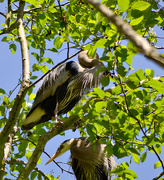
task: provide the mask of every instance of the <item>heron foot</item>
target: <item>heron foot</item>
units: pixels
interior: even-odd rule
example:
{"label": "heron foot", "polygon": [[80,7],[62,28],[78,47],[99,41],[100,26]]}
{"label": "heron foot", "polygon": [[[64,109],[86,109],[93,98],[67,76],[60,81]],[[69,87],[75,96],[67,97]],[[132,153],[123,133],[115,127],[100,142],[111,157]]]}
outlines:
{"label": "heron foot", "polygon": [[51,120],[55,121],[55,123],[62,124],[64,123],[63,120],[62,120],[55,116],[52,116]]}

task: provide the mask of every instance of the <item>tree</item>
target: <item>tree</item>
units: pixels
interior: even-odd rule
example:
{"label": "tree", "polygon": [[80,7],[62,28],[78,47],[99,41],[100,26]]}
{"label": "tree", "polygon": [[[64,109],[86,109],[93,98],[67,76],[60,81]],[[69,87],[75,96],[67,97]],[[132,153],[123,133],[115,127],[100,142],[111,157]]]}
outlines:
{"label": "tree", "polygon": [[[163,47],[157,47],[156,44],[160,38],[153,31],[153,27],[157,26],[163,28],[164,11],[159,1],[149,0],[117,0],[103,0],[101,4],[93,0],[79,1],[74,0],[63,2],[58,1],[40,0],[14,1],[8,0],[8,13],[4,13],[0,12],[1,16],[5,17],[0,33],[3,37],[1,42],[7,42],[12,53],[16,51],[21,51],[22,55],[22,77],[17,85],[20,88],[15,98],[11,99],[12,90],[8,93],[2,88],[0,89],[1,99],[0,111],[1,119],[0,148],[0,179],[2,179],[10,173],[14,173],[18,180],[27,178],[34,179],[35,177],[49,179],[56,179],[51,175],[46,175],[35,167],[40,160],[41,155],[47,142],[53,137],[64,132],[66,129],[78,129],[82,136],[89,135],[92,142],[96,141],[97,134],[101,137],[100,142],[107,144],[106,151],[110,157],[113,153],[117,158],[132,157],[135,162],[140,163],[145,161],[148,152],[152,152],[157,157],[158,161],[154,164],[154,168],[161,167],[161,174],[153,179],[158,179],[164,175],[164,164],[160,155],[163,143],[164,130],[163,132],[164,102],[163,98],[164,90],[164,77],[154,77],[154,69],[138,70],[132,73],[132,64],[134,56],[141,53],[151,60],[163,67],[164,65],[164,59],[157,50]],[[48,64],[53,65],[56,58],[52,59],[45,54],[49,51],[58,54],[62,48],[67,48],[66,59],[62,63],[77,55],[81,48],[86,49],[92,57],[101,49],[102,54],[100,58],[106,65],[107,69],[111,73],[102,79],[102,84],[104,89],[96,88],[91,92],[72,110],[68,114],[68,116],[59,116],[65,123],[55,125],[51,122],[47,122],[36,126],[32,130],[25,132],[20,129],[22,123],[29,109],[29,101],[33,100],[35,96],[33,92],[34,85],[43,78],[36,77],[37,72],[49,73]],[[129,164],[125,162],[112,172],[117,174],[119,179],[132,179],[137,178],[136,173],[129,169]],[[32,70],[30,71],[29,51],[35,57],[36,62],[32,64]],[[110,88],[108,84],[113,82],[114,86]],[[71,53],[72,48],[76,50],[76,53]],[[9,172],[7,169],[5,164],[9,164]],[[21,160],[26,156],[27,162]],[[18,46],[20,43],[21,49]]]}

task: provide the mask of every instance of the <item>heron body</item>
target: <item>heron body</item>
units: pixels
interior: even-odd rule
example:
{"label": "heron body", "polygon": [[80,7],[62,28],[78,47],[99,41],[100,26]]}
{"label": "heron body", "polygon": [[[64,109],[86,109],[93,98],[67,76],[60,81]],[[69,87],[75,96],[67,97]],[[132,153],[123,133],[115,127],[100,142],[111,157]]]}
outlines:
{"label": "heron body", "polygon": [[[96,71],[104,64],[99,62],[97,58],[91,60],[87,55],[87,51],[82,51],[79,55],[80,64],[76,62],[72,61],[66,63],[58,66],[43,78],[42,83],[37,93],[33,104],[31,109],[27,115],[25,120],[22,125],[22,130],[26,130],[30,129],[36,125],[47,121],[58,115],[67,113],[70,109],[71,110],[80,99],[86,89],[89,89],[93,87],[98,87],[100,80],[102,76],[102,72],[97,76],[95,76]],[[87,60],[83,59],[87,57]]]}
{"label": "heron body", "polygon": [[97,141],[95,144],[96,148],[94,150],[94,145],[90,145],[92,144],[86,139],[88,138],[74,138],[76,139],[71,139],[63,142],[59,147],[57,151],[47,163],[47,164],[57,157],[58,157],[68,150],[70,149],[71,153],[72,163],[72,168],[76,177],[77,180],[109,180],[111,179],[110,174],[110,170],[114,168],[117,165],[113,157],[107,158],[106,153],[104,153],[105,145],[101,144],[100,145]]}

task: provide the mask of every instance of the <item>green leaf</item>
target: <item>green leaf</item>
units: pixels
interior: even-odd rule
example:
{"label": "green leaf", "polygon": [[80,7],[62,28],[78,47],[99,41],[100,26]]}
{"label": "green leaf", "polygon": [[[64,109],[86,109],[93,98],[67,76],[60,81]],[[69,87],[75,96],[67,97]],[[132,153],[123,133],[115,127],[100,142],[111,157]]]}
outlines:
{"label": "green leaf", "polygon": [[153,88],[159,92],[157,93],[163,94],[164,92],[164,84],[163,83],[156,80],[152,80],[147,83],[147,84],[151,86]]}
{"label": "green leaf", "polygon": [[31,179],[29,180],[34,180],[36,178],[37,174],[37,172],[35,171],[33,171],[30,176]]}
{"label": "green leaf", "polygon": [[4,96],[3,99],[3,103],[4,105],[8,105],[9,103],[10,102],[8,97],[6,96]]}
{"label": "green leaf", "polygon": [[15,44],[10,44],[9,48],[9,50],[10,48],[13,55],[16,51],[16,47],[17,48]]}
{"label": "green leaf", "polygon": [[139,155],[140,155],[138,151],[136,150],[138,149],[132,148],[127,148],[128,150],[134,154]]}
{"label": "green leaf", "polygon": [[54,46],[56,49],[60,49],[62,46],[63,42],[62,38],[59,37],[61,36],[57,36],[54,41]]}
{"label": "green leaf", "polygon": [[98,113],[101,113],[103,109],[107,107],[107,102],[101,101],[100,101],[95,104],[95,108]]}
{"label": "green leaf", "polygon": [[[0,106],[0,116],[4,116],[5,108],[4,106]],[[1,121],[2,121],[2,120],[1,119]]]}
{"label": "green leaf", "polygon": [[33,52],[30,54],[32,55],[37,59],[35,60],[39,61],[40,57],[37,53]]}
{"label": "green leaf", "polygon": [[47,73],[49,69],[48,68],[46,65],[40,65],[40,69],[43,73]]}
{"label": "green leaf", "polygon": [[159,161],[154,164],[154,169],[155,169],[161,166],[161,162]]}
{"label": "green leaf", "polygon": [[133,26],[140,24],[144,18],[144,16],[140,16],[140,17],[133,19],[130,21],[130,25]]}
{"label": "green leaf", "polygon": [[97,97],[104,98],[105,97],[105,93],[102,89],[98,88],[94,88],[94,93],[95,93],[99,96]]}
{"label": "green leaf", "polygon": [[37,71],[41,70],[40,69],[39,65],[35,64],[33,64],[32,69],[33,72]]}
{"label": "green leaf", "polygon": [[109,76],[106,76],[102,78],[101,81],[103,87],[110,85],[109,84],[110,79]]}
{"label": "green leaf", "polygon": [[5,94],[6,94],[5,90],[1,88],[0,89],[0,95]]}
{"label": "green leaf", "polygon": [[147,76],[153,78],[154,76],[154,70],[149,69],[145,69],[145,72]]}
{"label": "green leaf", "polygon": [[144,152],[141,156],[140,158],[141,162],[144,162],[145,161],[147,156],[147,152]]}
{"label": "green leaf", "polygon": [[57,49],[53,48],[51,48],[47,50],[51,51],[55,53],[58,53]]}
{"label": "green leaf", "polygon": [[133,153],[132,154],[133,160],[137,163],[139,164],[140,160],[138,155]]}
{"label": "green leaf", "polygon": [[120,65],[117,69],[117,71],[123,78],[126,74],[127,70],[125,67],[121,66]]}
{"label": "green leaf", "polygon": [[38,78],[38,76],[31,76],[30,79],[34,80]]}
{"label": "green leaf", "polygon": [[123,11],[124,13],[129,7],[129,0],[118,0],[118,3],[119,9]]}
{"label": "green leaf", "polygon": [[33,100],[35,98],[35,94],[31,93],[33,94],[30,94],[29,99],[29,101]]}
{"label": "green leaf", "polygon": [[154,148],[157,153],[157,154],[161,154],[162,147],[158,144],[157,143],[154,147]]}
{"label": "green leaf", "polygon": [[133,116],[137,116],[139,114],[137,110],[133,109],[130,109],[130,111]]}
{"label": "green leaf", "polygon": [[130,56],[128,56],[126,60],[126,63],[129,65],[131,65],[133,61],[132,57]]}
{"label": "green leaf", "polygon": [[10,41],[12,38],[8,36],[6,36],[2,38],[4,39],[0,40],[3,42]]}
{"label": "green leaf", "polygon": [[137,1],[139,2],[135,2],[132,6],[131,9],[134,9],[142,11],[146,10],[149,6],[150,8],[150,4],[144,1]]}
{"label": "green leaf", "polygon": [[41,14],[40,16],[39,14],[39,18],[38,16],[40,24],[42,27],[43,29],[44,27],[45,26],[47,22],[47,18],[46,18],[45,14]]}
{"label": "green leaf", "polygon": [[105,44],[107,41],[107,39],[102,39],[98,40],[95,44],[95,47],[98,48],[105,48]]}
{"label": "green leaf", "polygon": [[37,163],[40,165],[41,163],[41,157],[39,157],[39,159]]}
{"label": "green leaf", "polygon": [[32,154],[32,152],[28,151],[27,151],[26,155],[26,159],[29,160]]}
{"label": "green leaf", "polygon": [[42,180],[42,177],[40,173],[38,173],[38,180]]}
{"label": "green leaf", "polygon": [[142,69],[138,69],[136,72],[136,75],[140,81],[141,81],[145,79],[146,79],[144,72]]}

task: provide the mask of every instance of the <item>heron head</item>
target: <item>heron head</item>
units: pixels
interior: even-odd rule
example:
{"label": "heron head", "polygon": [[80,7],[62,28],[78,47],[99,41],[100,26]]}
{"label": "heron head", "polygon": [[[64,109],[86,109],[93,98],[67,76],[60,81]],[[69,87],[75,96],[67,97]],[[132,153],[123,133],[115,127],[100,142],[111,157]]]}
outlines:
{"label": "heron head", "polygon": [[47,165],[48,164],[56,158],[60,156],[71,148],[75,141],[75,139],[70,139],[65,141],[58,147],[58,148],[56,152],[50,159],[46,164]]}
{"label": "heron head", "polygon": [[79,63],[84,66],[88,68],[91,68],[98,65],[103,65],[103,63],[99,61],[99,56],[96,54],[94,58],[91,58],[88,54],[88,50],[84,50],[86,51],[81,51],[78,56]]}

